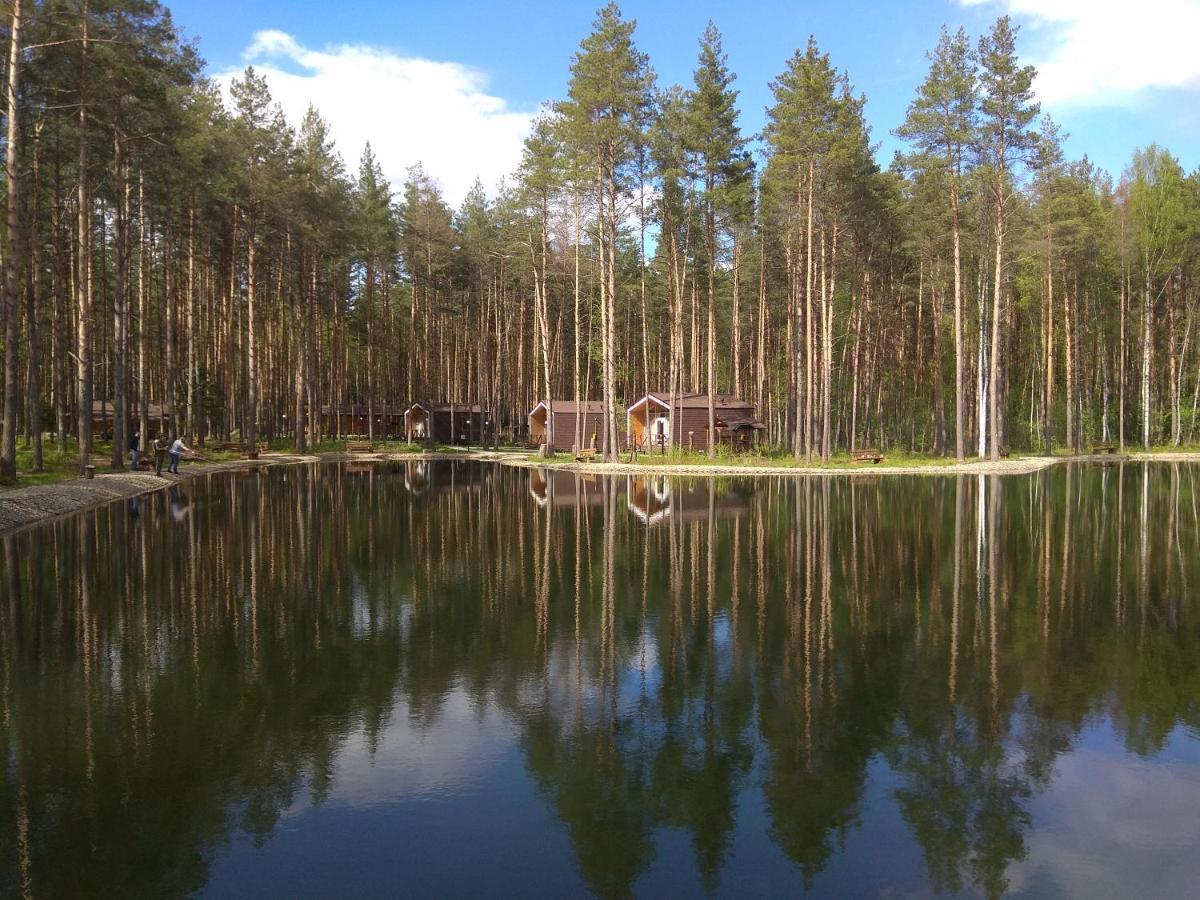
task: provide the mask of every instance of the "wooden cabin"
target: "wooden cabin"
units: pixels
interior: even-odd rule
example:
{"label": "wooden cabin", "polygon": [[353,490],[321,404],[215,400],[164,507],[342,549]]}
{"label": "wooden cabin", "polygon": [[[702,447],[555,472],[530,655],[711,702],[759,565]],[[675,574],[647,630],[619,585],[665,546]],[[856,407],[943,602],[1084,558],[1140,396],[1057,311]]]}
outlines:
{"label": "wooden cabin", "polygon": [[[95,436],[110,440],[113,435],[114,406],[111,400],[92,400],[92,429]],[[162,404],[152,401],[147,403],[149,434],[142,436],[144,443],[157,436],[168,434],[169,424],[165,409]],[[135,401],[127,404],[128,427],[127,437],[139,426],[140,412],[140,405]]]}
{"label": "wooden cabin", "polygon": [[[405,410],[388,407],[376,407],[372,410],[365,405],[335,405],[325,404],[320,407],[319,416],[320,434],[330,436],[345,436],[364,437],[371,433],[377,439],[403,439],[405,432]],[[373,428],[369,428],[368,418],[374,416]]]}
{"label": "wooden cabin", "polygon": [[419,442],[428,441],[444,444],[481,444],[492,424],[478,404],[415,402],[404,414],[406,440]]}
{"label": "wooden cabin", "polygon": [[[710,446],[708,422],[709,398],[707,394],[687,393],[671,396],[669,392],[651,392],[628,407],[628,431],[630,445],[645,451],[675,447],[705,452]],[[754,405],[731,395],[715,395],[713,402],[717,441],[743,451],[755,445],[766,426],[756,419]]]}
{"label": "wooden cabin", "polygon": [[554,451],[567,451],[575,449],[575,437],[577,422],[580,426],[580,447],[596,447],[600,445],[603,425],[603,401],[552,400],[539,402],[528,414],[529,432],[529,443],[536,446],[546,442],[551,405],[553,409],[552,435]]}

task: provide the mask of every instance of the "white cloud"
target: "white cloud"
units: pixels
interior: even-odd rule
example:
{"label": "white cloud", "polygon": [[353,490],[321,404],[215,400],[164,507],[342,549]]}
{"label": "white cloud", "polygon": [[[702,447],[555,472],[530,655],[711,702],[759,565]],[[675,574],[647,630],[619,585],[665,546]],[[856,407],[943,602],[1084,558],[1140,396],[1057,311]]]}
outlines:
{"label": "white cloud", "polygon": [[[363,147],[368,140],[384,171],[397,191],[404,180],[406,167],[418,162],[439,182],[451,206],[459,204],[478,175],[489,190],[517,167],[533,113],[511,110],[505,99],[486,93],[487,79],[482,72],[461,64],[402,56],[387,50],[356,44],[343,44],[316,51],[303,45],[290,34],[274,30],[258,31],[243,56],[264,77],[290,123],[297,126],[311,103],[330,124],[334,139],[351,173],[355,173]],[[241,72],[232,70],[216,75],[223,88]]]}
{"label": "white cloud", "polygon": [[1140,760],[1119,748],[1085,747],[1058,758],[1053,785],[1035,802],[1033,812],[1037,826],[1028,836],[1027,855],[1008,870],[1010,892],[1083,897],[1150,897],[1195,896],[1195,849],[1200,843],[1200,818],[1195,814],[1200,801],[1200,768],[1166,759]]}
{"label": "white cloud", "polygon": [[1049,105],[1105,106],[1127,104],[1148,89],[1200,87],[1200,55],[1195,48],[1195,38],[1200,32],[1200,0],[1065,0],[958,0],[964,6],[998,5],[1028,27],[1022,51],[1039,70],[1035,88],[1040,100]]}

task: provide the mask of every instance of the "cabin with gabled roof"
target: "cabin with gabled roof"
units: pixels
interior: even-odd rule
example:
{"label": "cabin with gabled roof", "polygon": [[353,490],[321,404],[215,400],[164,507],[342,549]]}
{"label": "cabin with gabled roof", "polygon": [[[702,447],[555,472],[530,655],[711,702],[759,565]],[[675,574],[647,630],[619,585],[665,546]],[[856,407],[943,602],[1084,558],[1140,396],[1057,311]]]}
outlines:
{"label": "cabin with gabled roof", "polygon": [[[706,451],[711,444],[708,425],[709,395],[700,393],[683,393],[672,396],[669,392],[650,392],[627,408],[629,443],[642,451],[665,450],[670,447],[700,451]],[[729,446],[736,450],[748,450],[757,443],[766,426],[757,420],[753,404],[731,395],[719,394],[713,397],[716,443]]]}
{"label": "cabin with gabled roof", "polygon": [[[529,432],[529,443],[536,446],[547,442],[547,433],[551,435],[554,451],[566,451],[576,449],[575,438],[578,425],[580,447],[597,447],[602,432],[604,404],[600,401],[542,400],[528,414]],[[553,420],[549,412],[553,409]]]}
{"label": "cabin with gabled roof", "polygon": [[492,423],[479,404],[419,401],[412,404],[404,414],[405,432],[408,441],[429,441],[442,444],[481,444]]}

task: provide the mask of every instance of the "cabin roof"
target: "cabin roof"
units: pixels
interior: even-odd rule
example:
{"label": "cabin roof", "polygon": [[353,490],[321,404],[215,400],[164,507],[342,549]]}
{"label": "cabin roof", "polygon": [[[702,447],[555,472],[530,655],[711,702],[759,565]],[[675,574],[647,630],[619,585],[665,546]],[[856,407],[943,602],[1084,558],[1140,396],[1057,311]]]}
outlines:
{"label": "cabin roof", "polygon": [[[92,403],[92,411],[93,417],[111,418],[114,411],[112,400],[94,399]],[[166,414],[163,404],[153,401],[147,401],[148,418],[162,418]],[[136,401],[126,404],[127,415],[132,419],[140,414],[140,405]]]}
{"label": "cabin roof", "polygon": [[[672,398],[670,391],[652,391],[629,406],[630,410],[642,404],[649,398],[653,398],[657,403],[669,407],[673,405],[677,408],[684,409],[707,408],[709,403],[708,395],[703,393],[683,393]],[[750,419],[753,419],[754,405],[731,394],[716,394],[713,398],[713,405],[715,410],[745,410]]]}
{"label": "cabin roof", "polygon": [[472,413],[483,414],[483,409],[479,404],[439,402],[417,401],[406,409],[405,416],[414,408],[419,407],[431,412],[449,412],[453,409],[454,414],[465,413]]}
{"label": "cabin roof", "polygon": [[[319,411],[321,415],[361,416],[368,416],[369,412],[367,405],[345,405],[339,406],[328,404],[322,404]],[[375,416],[400,416],[406,411],[402,408],[377,407],[372,411]]]}
{"label": "cabin roof", "polygon": [[[576,413],[581,410],[586,414],[602,414],[604,409],[603,401],[588,400],[580,401],[556,399],[552,401],[555,413]],[[549,401],[541,400],[530,410],[529,415],[533,415],[539,408],[545,408]]]}

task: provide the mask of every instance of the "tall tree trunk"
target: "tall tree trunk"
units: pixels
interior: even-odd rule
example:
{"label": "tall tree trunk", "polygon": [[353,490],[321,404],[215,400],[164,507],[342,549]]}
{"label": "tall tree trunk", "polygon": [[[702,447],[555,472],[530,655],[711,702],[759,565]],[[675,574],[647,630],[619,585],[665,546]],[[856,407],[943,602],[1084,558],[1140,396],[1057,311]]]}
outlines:
{"label": "tall tree trunk", "polygon": [[77,306],[77,379],[78,458],[81,473],[89,463],[92,447],[92,413],[93,391],[92,351],[93,311],[92,305],[91,220],[90,200],[87,189],[87,64],[89,9],[88,0],[84,0],[82,8],[82,35],[79,77],[79,111],[77,213],[77,269],[76,284]]}
{"label": "tall tree trunk", "polygon": [[247,451],[252,458],[256,457],[257,423],[259,396],[259,363],[257,355],[256,326],[257,251],[257,208],[252,203],[247,230],[247,312],[246,335],[247,401],[244,434]]}
{"label": "tall tree trunk", "polygon": [[1044,411],[1043,434],[1045,452],[1048,457],[1053,454],[1053,430],[1054,388],[1055,375],[1054,370],[1054,327],[1053,262],[1049,231],[1047,237],[1045,322],[1044,335]]}
{"label": "tall tree trunk", "polygon": [[755,367],[755,402],[757,415],[761,417],[765,416],[766,351],[766,322],[767,314],[766,291],[766,262],[765,229],[760,232],[760,264],[758,322]]}
{"label": "tall tree trunk", "polygon": [[1148,260],[1145,267],[1143,283],[1142,324],[1141,410],[1142,414],[1142,441],[1143,449],[1149,449],[1151,432],[1151,388],[1150,383],[1152,348],[1151,337],[1152,333],[1151,320],[1151,292],[1150,269]]}
{"label": "tall tree trunk", "polygon": [[[718,440],[715,425],[715,298],[716,290],[715,271],[716,233],[715,212],[712,201],[708,199],[706,203],[705,219],[707,252],[707,351],[708,430],[707,451],[710,458],[716,455]],[[705,187],[710,198],[713,188],[711,177]]]}
{"label": "tall tree trunk", "polygon": [[1126,338],[1126,312],[1129,294],[1127,272],[1123,272],[1121,277],[1120,302],[1119,370],[1118,375],[1119,406],[1118,415],[1118,440],[1120,453],[1124,453],[1125,441],[1126,378],[1127,357]]}
{"label": "tall tree trunk", "polygon": [[1071,304],[1071,298],[1064,281],[1063,292],[1063,308],[1062,312],[1064,339],[1064,377],[1066,417],[1065,423],[1068,451],[1078,452],[1080,448],[1077,438],[1075,409],[1076,397],[1074,342],[1074,316]]}
{"label": "tall tree trunk", "polygon": [[810,157],[808,169],[807,190],[806,264],[804,295],[805,335],[805,385],[803,438],[805,460],[811,464],[812,458],[813,418],[814,356],[814,342],[812,314],[812,294],[814,269],[813,250],[813,205],[815,161]]}
{"label": "tall tree trunk", "polygon": [[144,446],[149,436],[149,408],[148,353],[149,329],[148,310],[146,300],[146,285],[144,179],[142,168],[139,161],[138,174],[138,238],[137,261],[138,276],[137,287],[137,384],[139,431]]}
{"label": "tall tree trunk", "polygon": [[189,194],[188,211],[188,227],[186,291],[186,333],[185,414],[183,432],[193,439],[197,432],[197,357],[195,268],[195,194],[194,190]]}
{"label": "tall tree trunk", "polygon": [[116,274],[113,304],[113,348],[112,352],[113,436],[111,463],[114,469],[122,468],[126,446],[129,416],[127,406],[127,310],[126,306],[128,265],[128,210],[125,194],[125,171],[124,146],[118,129],[113,130],[113,147],[112,178],[116,248]]}
{"label": "tall tree trunk", "polygon": [[743,246],[740,233],[735,232],[732,250],[731,344],[730,367],[732,378],[732,390],[735,397],[741,398],[742,339],[740,321],[740,287]]}
{"label": "tall tree trunk", "polygon": [[27,423],[31,433],[32,454],[31,470],[40,473],[43,468],[41,365],[41,354],[39,314],[44,301],[42,284],[39,202],[40,198],[40,150],[38,137],[41,129],[39,124],[35,131],[32,159],[33,190],[26,200],[26,219],[25,238],[29,251],[30,262],[26,269],[26,309],[28,350]]}
{"label": "tall tree trunk", "polygon": [[17,413],[19,401],[18,383],[19,265],[22,254],[18,253],[20,183],[17,169],[20,143],[19,121],[20,117],[17,101],[20,67],[22,11],[21,0],[13,0],[10,35],[10,46],[6,97],[7,117],[6,180],[7,185],[6,238],[4,261],[4,311],[5,329],[3,430],[0,448],[0,482],[15,483],[17,475],[16,462]]}
{"label": "tall tree trunk", "polygon": [[999,414],[1000,368],[1000,337],[1004,225],[1003,201],[997,202],[995,238],[996,242],[991,331],[989,396],[990,458],[994,462],[999,460],[1001,434]]}
{"label": "tall tree trunk", "polygon": [[959,209],[960,199],[956,174],[951,193],[954,281],[955,372],[955,399],[956,459],[961,462],[965,457],[965,402],[963,330],[963,308],[961,264]]}

